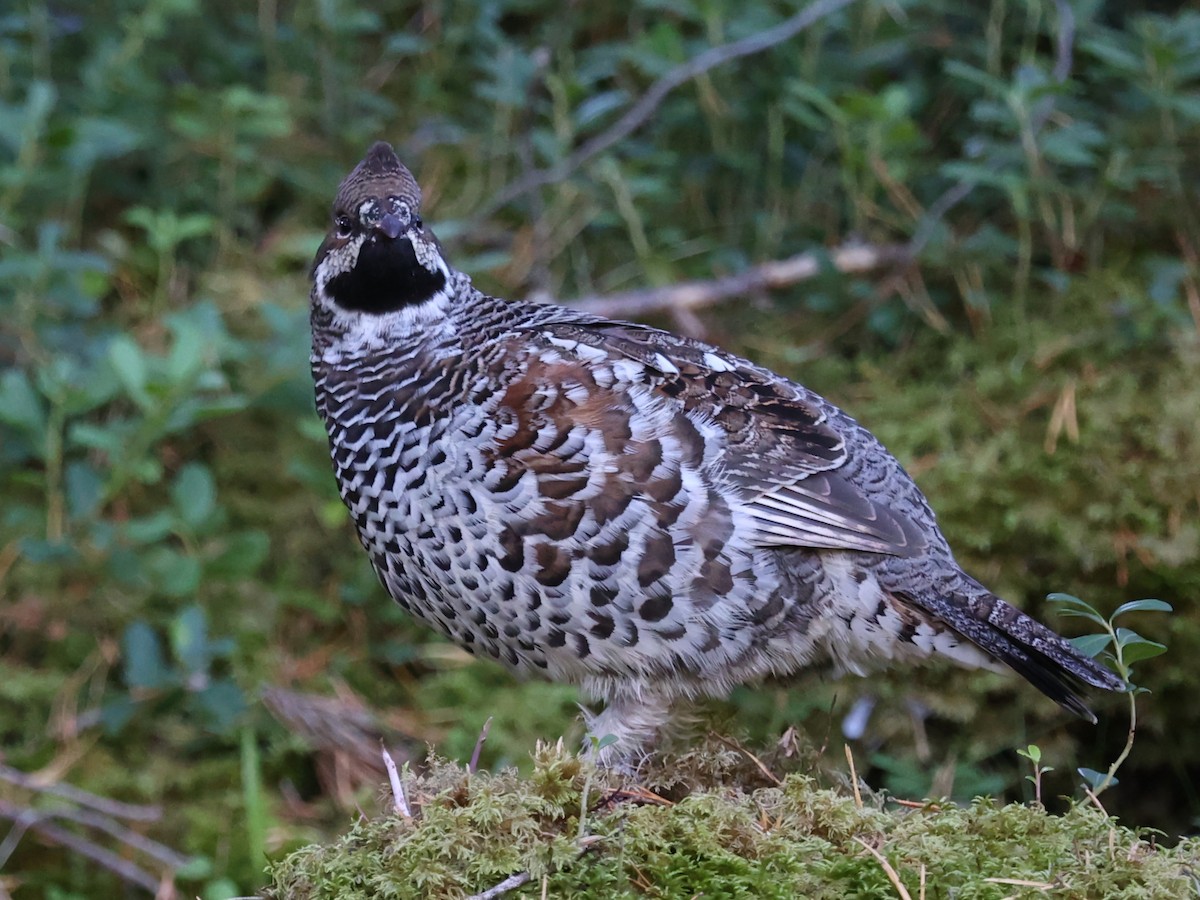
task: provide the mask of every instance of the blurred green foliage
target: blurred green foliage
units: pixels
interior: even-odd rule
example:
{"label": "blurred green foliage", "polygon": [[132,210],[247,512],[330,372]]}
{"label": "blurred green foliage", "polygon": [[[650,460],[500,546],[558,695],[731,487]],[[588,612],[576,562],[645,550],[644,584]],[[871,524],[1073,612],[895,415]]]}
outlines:
{"label": "blurred green foliage", "polygon": [[[1187,601],[1200,589],[1198,270],[1200,10],[1143,2],[860,0],[787,44],[713,70],[675,90],[635,133],[557,181],[479,217],[491,198],[535,169],[551,169],[615,121],[660,76],[703,50],[774,26],[802,4],[660,0],[572,6],[532,0],[461,4],[156,0],[72,4],[29,0],[0,11],[0,740],[6,764],[168,810],[154,835],[194,856],[182,889],[210,898],[255,888],[264,859],[321,834],[362,792],[334,789],[345,761],[259,702],[267,685],[362,699],[387,716],[388,734],[418,754],[426,740],[464,758],[485,718],[495,715],[484,763],[524,761],[534,741],[573,728],[574,691],[512,681],[435,640],[384,599],[336,500],[307,378],[306,274],[338,178],[374,138],[391,139],[422,181],[430,220],[456,263],[496,293],[570,296],[737,272],[756,262],[848,241],[923,243],[917,267],[864,279],[828,274],[763,301],[752,297],[704,315],[709,338],[807,382],[860,417],[912,468],[972,572],[1037,613],[1046,590],[1071,590],[1104,610],[1134,596],[1170,599],[1170,654],[1145,668],[1144,740],[1108,802],[1139,823],[1186,831],[1199,815],[1200,723],[1193,692],[1200,626]],[[1052,765],[1046,795],[1069,791],[1075,761],[1103,770],[1124,741],[1124,722],[1072,727],[1030,690],[1001,679],[936,673],[738,693],[729,727],[762,744],[795,723],[814,736],[833,734],[857,695],[881,698],[864,743],[873,781],[914,794],[1024,789],[1016,747],[1036,741]],[[27,834],[4,868],[28,896],[81,897],[117,883],[99,869]],[[957,184],[964,198],[941,218],[935,213]]]}

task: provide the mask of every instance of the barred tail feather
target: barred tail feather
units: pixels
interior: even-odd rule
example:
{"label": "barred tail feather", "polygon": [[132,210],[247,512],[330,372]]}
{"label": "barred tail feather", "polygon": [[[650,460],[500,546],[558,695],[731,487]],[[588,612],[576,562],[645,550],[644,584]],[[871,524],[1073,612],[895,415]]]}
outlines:
{"label": "barred tail feather", "polygon": [[961,594],[929,600],[909,597],[910,602],[941,620],[999,661],[1006,665],[1059,705],[1086,720],[1095,723],[1096,717],[1083,700],[1079,688],[1084,685],[1111,691],[1124,691],[1126,686],[1118,676],[1099,662],[1080,653],[1069,641],[993,594],[971,579]]}

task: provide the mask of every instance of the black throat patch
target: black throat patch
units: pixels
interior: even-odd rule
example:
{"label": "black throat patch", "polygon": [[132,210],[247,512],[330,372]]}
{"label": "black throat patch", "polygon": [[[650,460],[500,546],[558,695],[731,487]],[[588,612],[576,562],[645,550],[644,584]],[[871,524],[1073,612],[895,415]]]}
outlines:
{"label": "black throat patch", "polygon": [[439,270],[431,272],[419,263],[411,241],[403,237],[392,240],[377,234],[368,238],[362,245],[354,268],[331,279],[327,285],[327,292],[340,307],[348,310],[379,314],[390,312],[426,301],[446,286],[445,274]]}

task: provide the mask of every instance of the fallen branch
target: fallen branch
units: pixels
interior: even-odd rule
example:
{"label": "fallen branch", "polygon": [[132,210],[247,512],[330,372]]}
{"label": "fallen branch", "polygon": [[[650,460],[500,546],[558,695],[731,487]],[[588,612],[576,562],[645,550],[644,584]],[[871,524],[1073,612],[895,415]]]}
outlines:
{"label": "fallen branch", "polygon": [[762,263],[737,274],[706,281],[688,281],[664,287],[582,298],[568,302],[569,306],[588,313],[615,318],[635,318],[663,311],[691,310],[715,304],[728,298],[784,288],[817,276],[825,263],[844,275],[871,271],[879,268],[906,264],[911,258],[905,245],[884,245],[879,246],[847,246],[824,253],[807,252],[790,258]]}
{"label": "fallen branch", "polygon": [[650,120],[667,95],[677,88],[719,66],[737,59],[759,53],[789,40],[824,18],[851,4],[855,0],[818,0],[794,16],[773,27],[726,44],[711,48],[670,70],[653,83],[647,92],[609,128],[587,141],[563,161],[550,168],[531,171],[500,190],[484,208],[477,213],[478,218],[486,218],[512,201],[537,188],[565,180],[589,160],[621,141]]}
{"label": "fallen branch", "polygon": [[[53,824],[46,820],[48,814],[22,808],[0,801],[0,816],[14,821],[14,829],[23,825],[22,835],[26,830],[34,831],[46,839],[93,861],[128,883],[136,885],[155,895],[159,890],[160,880],[145,869],[98,845],[84,836]],[[37,818],[30,819],[30,812],[37,812]]]}
{"label": "fallen branch", "polygon": [[138,821],[156,821],[162,817],[162,808],[155,806],[130,804],[105,798],[68,784],[54,782],[46,784],[33,776],[6,765],[0,765],[0,779],[31,791],[51,794],[114,817]]}
{"label": "fallen branch", "polygon": [[119,823],[112,818],[90,810],[80,809],[59,808],[55,809],[40,810],[42,821],[60,819],[73,822],[105,833],[127,846],[142,853],[171,870],[182,869],[192,861],[190,857]]}

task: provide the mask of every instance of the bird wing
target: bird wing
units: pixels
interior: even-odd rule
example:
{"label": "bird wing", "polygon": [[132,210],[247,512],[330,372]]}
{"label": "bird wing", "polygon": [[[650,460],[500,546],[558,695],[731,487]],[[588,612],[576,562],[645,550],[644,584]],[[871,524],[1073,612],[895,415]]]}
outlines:
{"label": "bird wing", "polygon": [[718,425],[725,433],[724,451],[717,462],[727,482],[741,489],[758,529],[756,539],[761,546],[791,546],[858,551],[916,557],[929,543],[922,527],[878,496],[870,496],[850,474],[856,453],[878,452],[900,471],[900,467],[869,434],[815,394],[760,367],[702,343],[643,326],[605,320],[544,324],[541,331],[561,347],[576,343],[636,361],[646,368],[649,387],[679,404],[689,414]]}

